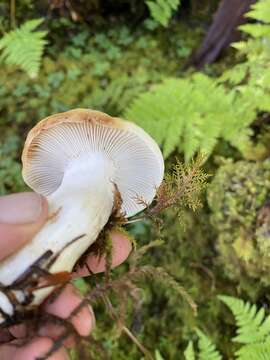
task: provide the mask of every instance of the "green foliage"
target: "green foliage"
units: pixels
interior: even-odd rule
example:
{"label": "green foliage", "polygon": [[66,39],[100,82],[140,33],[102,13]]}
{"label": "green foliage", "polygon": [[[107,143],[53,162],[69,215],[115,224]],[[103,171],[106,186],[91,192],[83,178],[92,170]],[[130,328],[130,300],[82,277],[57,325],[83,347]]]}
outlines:
{"label": "green foliage", "polygon": [[186,360],[195,360],[195,354],[194,350],[193,343],[192,341],[189,341],[188,345],[184,353],[185,359]]}
{"label": "green foliage", "polygon": [[194,211],[202,206],[201,199],[201,193],[206,187],[206,182],[209,176],[201,168],[204,158],[201,156],[196,157],[198,158],[187,164],[183,164],[177,159],[170,172],[166,174],[163,182],[157,191],[155,202],[155,206],[150,206],[149,209],[146,209],[146,213],[152,217],[159,214],[168,208],[173,209],[179,217],[181,215],[184,208],[188,208]]}
{"label": "green foliage", "polygon": [[228,141],[233,145],[239,148],[243,147],[250,133],[248,126],[254,119],[255,113],[244,103],[239,99],[235,99],[235,95],[234,91],[227,93],[224,87],[220,85],[213,79],[203,74],[198,73],[187,79],[167,79],[161,84],[154,87],[149,91],[140,95],[131,105],[124,114],[125,117],[135,122],[149,132],[163,148],[164,156],[168,157],[173,151],[177,150],[184,153],[186,161],[193,157],[196,152],[200,151],[206,154],[211,154],[220,137]]}
{"label": "green foliage", "polygon": [[[212,342],[209,337],[202,332],[201,330],[197,329],[196,331],[198,338],[198,350],[197,354],[198,356],[198,360],[222,360],[222,358],[220,354],[217,350],[215,345]],[[196,359],[193,342],[191,340],[188,344],[188,346],[184,352],[185,360],[194,360]]]}
{"label": "green foliage", "polygon": [[[270,55],[270,49],[269,45],[270,39],[270,17],[269,12],[270,4],[270,0],[260,0],[251,6],[251,11],[245,15],[254,22],[240,26],[241,31],[246,35],[246,39],[234,44],[233,47],[237,49],[239,58],[241,62],[232,68],[225,71],[220,78],[220,82],[226,83],[226,86],[234,89],[236,93],[237,98],[241,98],[243,103],[251,109],[249,110],[256,113],[256,118],[265,112],[270,112],[270,71],[269,67]],[[266,146],[256,149],[252,143],[248,145],[244,151],[245,156],[250,159],[265,158],[269,155],[268,147]]]}
{"label": "green foliage", "polygon": [[199,350],[199,360],[221,360],[221,356],[217,350],[216,351],[216,347],[211,341],[203,332],[198,329],[196,331],[199,338],[198,344]]}
{"label": "green foliage", "polygon": [[[240,55],[245,55],[245,61],[241,63],[235,68],[230,69],[222,75],[222,80],[231,81],[238,85],[244,80],[245,80],[243,84],[251,86],[251,85],[263,88],[266,85],[263,80],[269,78],[269,72],[267,71],[266,62],[270,55],[269,47],[270,31],[270,15],[269,10],[270,4],[270,0],[260,0],[251,6],[251,10],[245,15],[254,21],[253,23],[248,23],[240,26],[240,29],[247,35],[247,39],[234,44],[233,47],[239,50]],[[241,70],[242,75],[237,82],[234,77],[236,70]],[[259,73],[263,68],[266,73]],[[259,78],[255,79],[257,75]]]}
{"label": "green foliage", "polygon": [[264,308],[258,309],[256,306],[237,298],[226,296],[218,296],[230,309],[235,317],[237,328],[237,336],[232,340],[244,345],[235,353],[237,360],[265,360],[270,358],[270,316],[265,314]]}
{"label": "green foliage", "polygon": [[155,350],[155,360],[164,360],[164,359],[161,354],[158,350]]}
{"label": "green foliage", "polygon": [[232,340],[242,344],[263,343],[269,337],[270,341],[270,318],[269,314],[266,318],[265,310],[263,307],[258,310],[257,306],[244,301],[240,299],[228,296],[219,296],[219,299],[223,301],[231,310],[235,318],[237,329],[237,336]]}
{"label": "green foliage", "polygon": [[[270,1],[268,0],[261,0],[251,6],[251,9],[246,16],[249,18],[266,23],[270,23]],[[256,29],[256,25],[258,24],[252,24],[253,27],[254,25],[254,29]],[[262,26],[266,26],[268,29],[268,26],[263,24],[262,25]],[[241,28],[244,29],[246,28],[242,26]],[[251,35],[253,35],[252,32]]]}
{"label": "green foliage", "polygon": [[[269,245],[269,235],[270,221],[269,212],[270,178],[270,163],[268,159],[261,163],[257,163],[246,161],[239,161],[235,163],[228,161],[218,169],[212,182],[208,188],[208,203],[212,212],[211,217],[211,221],[217,233],[217,240],[216,247],[219,254],[219,261],[222,265],[227,276],[240,282],[239,286],[245,288],[253,295],[260,283],[268,286],[270,282],[269,273],[270,268]],[[252,279],[257,279],[257,284],[255,285]]]}
{"label": "green foliage", "polygon": [[0,195],[2,195],[8,191],[9,192],[20,191],[25,190],[25,186],[21,175],[21,166],[18,162],[17,159],[19,147],[19,138],[7,132],[0,137]]}
{"label": "green foliage", "polygon": [[175,11],[178,7],[180,3],[180,0],[146,0],[146,3],[150,11],[151,16],[159,23],[165,27],[167,26],[170,19],[172,15],[173,11]]}
{"label": "green foliage", "polygon": [[165,79],[163,83],[152,87],[149,91],[142,93],[123,114],[143,127],[163,146],[165,157],[169,156],[172,152],[177,151],[183,152],[187,161],[198,151],[211,154],[218,141],[222,139],[234,146],[248,159],[266,158],[269,154],[268,144],[260,144],[255,147],[254,143],[261,137],[257,134],[251,139],[252,132],[251,126],[261,113],[270,111],[270,70],[268,65],[270,57],[269,43],[270,39],[270,26],[269,9],[269,0],[265,0],[255,3],[247,16],[260,22],[243,25],[241,28],[248,36],[247,40],[234,44],[242,58],[243,56],[247,59],[226,71],[217,79],[199,73],[180,79]]}
{"label": "green foliage", "polygon": [[30,20],[26,22],[19,28],[9,32],[3,36],[0,40],[0,51],[2,49],[1,60],[10,65],[15,65],[26,71],[28,75],[32,78],[36,77],[40,68],[41,60],[44,49],[47,42],[44,38],[48,32],[44,31],[34,31],[43,21],[43,19],[37,19],[33,20]]}
{"label": "green foliage", "polygon": [[[235,353],[235,359],[240,360],[268,360],[270,357],[270,315],[266,315],[264,308],[262,307],[258,309],[256,305],[253,305],[238,298],[227,296],[218,296],[221,301],[229,307],[235,318],[237,329],[237,336],[231,340],[242,345]],[[197,355],[199,360],[222,360],[221,354],[217,351],[215,346],[209,338],[201,331],[198,328],[196,331],[199,338]],[[186,360],[195,360],[195,353],[192,340],[190,341],[186,350],[184,353]]]}
{"label": "green foliage", "polygon": [[266,341],[262,343],[258,343],[250,345],[243,346],[237,353],[237,360],[268,360],[270,357],[270,341],[268,338]]}
{"label": "green foliage", "polygon": [[75,287],[79,290],[80,294],[84,295],[88,293],[86,292],[89,292],[89,284],[85,281],[86,280],[82,278],[78,278],[74,280],[72,281],[74,282],[72,282]]}
{"label": "green foliage", "polygon": [[[132,234],[136,236],[137,243],[147,245],[150,239],[155,239],[162,235],[164,246],[154,247],[144,255],[141,261],[146,264],[150,263],[158,267],[163,266],[181,284],[185,284],[185,288],[198,304],[198,316],[194,317],[194,312],[186,301],[181,301],[183,294],[175,288],[176,292],[172,291],[173,283],[168,288],[169,280],[164,276],[165,287],[160,284],[160,274],[153,273],[153,279],[157,278],[159,285],[154,281],[140,282],[141,293],[138,312],[132,314],[127,320],[127,324],[132,324],[131,328],[143,343],[145,347],[154,353],[154,349],[158,348],[164,359],[176,360],[181,358],[184,339],[187,339],[194,324],[198,321],[197,325],[206,322],[211,312],[211,323],[210,328],[213,332],[218,329],[219,317],[216,303],[213,299],[213,287],[210,295],[212,279],[199,268],[193,267],[193,264],[199,264],[206,258],[214,259],[214,254],[209,246],[209,224],[204,212],[200,211],[195,216],[192,211],[182,214],[185,225],[185,231],[173,213],[168,210],[165,214],[161,234],[155,226],[149,226],[148,221],[135,223],[130,225]],[[106,345],[113,360],[125,359],[140,360],[140,356],[129,341],[123,336],[117,340],[114,334],[108,335],[108,328],[112,325],[108,320],[104,325],[104,317],[103,322],[99,322],[98,332],[99,338]],[[97,309],[99,315],[101,310]],[[141,252],[142,248],[136,251]],[[218,336],[218,330],[215,335]]]}

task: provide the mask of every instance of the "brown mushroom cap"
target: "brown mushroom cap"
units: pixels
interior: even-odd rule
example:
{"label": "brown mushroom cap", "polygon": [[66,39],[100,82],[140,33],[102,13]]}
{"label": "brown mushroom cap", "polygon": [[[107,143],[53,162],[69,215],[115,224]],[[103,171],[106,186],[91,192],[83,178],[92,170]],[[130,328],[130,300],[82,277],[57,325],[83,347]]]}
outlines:
{"label": "brown mushroom cap", "polygon": [[138,197],[143,198],[145,202],[150,203],[155,195],[156,189],[160,184],[163,178],[164,166],[163,158],[159,148],[153,139],[139,127],[132,123],[113,117],[101,112],[87,109],[76,109],[69,111],[49,116],[38,123],[29,133],[26,140],[22,156],[23,168],[23,177],[26,183],[36,192],[46,196],[52,194],[61,184],[67,165],[82,154],[95,152],[100,153],[113,162],[116,170],[112,181],[117,185],[123,200],[122,209],[129,217],[140,211],[146,206],[138,202]]}

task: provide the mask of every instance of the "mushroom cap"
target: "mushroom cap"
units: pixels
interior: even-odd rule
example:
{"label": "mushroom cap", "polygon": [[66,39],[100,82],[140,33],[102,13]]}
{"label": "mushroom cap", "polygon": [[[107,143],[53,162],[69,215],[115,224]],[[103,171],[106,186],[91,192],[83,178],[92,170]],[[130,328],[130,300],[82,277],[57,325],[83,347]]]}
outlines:
{"label": "mushroom cap", "polygon": [[134,124],[116,117],[112,117],[102,112],[86,109],[75,109],[69,111],[49,116],[38,123],[29,133],[26,140],[22,155],[23,168],[22,172],[25,182],[36,192],[46,196],[55,192],[60,186],[66,169],[72,160],[78,158],[83,154],[101,153],[114,164],[115,170],[112,180],[117,186],[123,201],[121,210],[129,217],[137,213],[145,208],[145,204],[137,199],[142,199],[147,204],[153,200],[157,188],[163,180],[164,162],[160,149],[154,140],[143,130]]}

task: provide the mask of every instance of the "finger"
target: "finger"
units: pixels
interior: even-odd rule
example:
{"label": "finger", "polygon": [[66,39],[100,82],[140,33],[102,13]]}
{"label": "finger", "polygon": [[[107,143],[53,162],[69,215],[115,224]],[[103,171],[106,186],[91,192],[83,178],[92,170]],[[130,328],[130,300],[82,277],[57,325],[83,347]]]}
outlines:
{"label": "finger", "polygon": [[[112,255],[112,267],[116,267],[126,260],[130,253],[132,249],[132,245],[128,237],[121,232],[115,230],[111,232],[112,246],[113,244]],[[97,273],[105,271],[105,257],[98,258],[100,257],[90,254],[86,261],[87,266],[82,266],[81,268],[77,269],[75,273],[75,277],[89,276],[89,268],[93,273]]]}
{"label": "finger", "polygon": [[6,343],[12,339],[13,338],[12,336],[7,329],[4,329],[0,331],[0,344],[5,343]]}
{"label": "finger", "polygon": [[14,194],[0,197],[0,260],[2,260],[20,248],[36,234],[46,221],[48,214],[48,207],[46,199],[37,194],[29,192]]}
{"label": "finger", "polygon": [[[15,346],[17,342],[7,344],[0,347],[0,360],[8,360],[12,359],[21,360],[34,360],[38,358],[42,358],[50,350],[53,345],[53,341],[51,339],[44,337],[40,337],[34,339],[27,344],[21,347]],[[69,360],[66,351],[62,348],[46,359],[51,360]]]}
{"label": "finger", "polygon": [[[60,318],[64,319],[68,318],[72,311],[81,303],[82,299],[75,289],[70,283],[65,288],[55,300],[51,303],[48,301],[43,305],[44,311],[48,313],[56,316]],[[95,325],[95,319],[93,311],[90,306],[86,305],[80,311],[76,316],[72,317],[71,322],[80,336],[88,336],[91,331]],[[38,333],[42,336],[47,336],[53,339],[57,339],[63,331],[64,326],[51,323],[44,326],[42,326]],[[10,333],[17,338],[22,338],[26,336],[27,328],[23,325],[17,325],[9,328]],[[70,338],[68,342],[70,344]]]}
{"label": "finger", "polygon": [[[73,310],[81,303],[82,299],[78,294],[75,289],[70,283],[65,288],[55,300],[51,303],[47,302],[44,306],[44,310],[48,313],[64,319],[68,318]],[[85,305],[76,315],[72,317],[71,322],[80,336],[88,336],[95,325],[95,319],[91,306]],[[49,336],[55,339],[59,336],[60,329],[62,331],[61,327],[51,324],[53,325],[46,326],[42,328],[41,333],[43,335]]]}
{"label": "finger", "polygon": [[20,324],[16,325],[10,326],[8,330],[11,335],[16,338],[23,338],[27,336],[27,329],[25,324]]}

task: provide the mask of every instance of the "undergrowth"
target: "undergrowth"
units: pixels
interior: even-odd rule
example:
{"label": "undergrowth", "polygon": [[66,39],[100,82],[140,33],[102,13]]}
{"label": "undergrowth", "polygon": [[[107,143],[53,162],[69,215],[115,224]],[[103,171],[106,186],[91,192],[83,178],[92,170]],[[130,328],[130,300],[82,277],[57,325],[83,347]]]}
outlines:
{"label": "undergrowth", "polygon": [[0,47],[1,55],[0,60],[1,60],[10,65],[16,65],[22,69],[32,78],[36,77],[38,73],[41,64],[41,60],[44,50],[44,48],[47,42],[44,38],[48,32],[44,31],[34,31],[43,21],[43,19],[36,19],[34,20],[30,20],[26,22],[17,29],[11,31],[5,34],[0,40]]}
{"label": "undergrowth", "polygon": [[270,5],[269,0],[261,0],[252,6],[252,10],[246,15],[253,20],[257,20],[257,23],[246,24],[239,27],[247,36],[247,40],[239,42],[233,45],[238,52],[239,62],[230,69],[223,72],[222,76],[216,77],[196,72],[180,78],[166,78],[160,83],[155,84],[148,90],[141,94],[132,102],[124,113],[125,117],[135,122],[147,130],[163,148],[165,157],[176,151],[184,154],[186,161],[193,157],[196,152],[201,151],[211,155],[215,147],[220,140],[228,142],[247,158],[252,160],[264,158],[269,155],[269,148],[261,143],[257,146],[256,136],[251,125],[264,113],[270,111],[270,90],[269,83],[270,75],[269,66],[270,15],[268,9]]}
{"label": "undergrowth", "polygon": [[[266,315],[265,309],[262,307],[259,308],[255,305],[253,305],[238,298],[223,295],[218,298],[230,309],[233,314],[237,329],[236,331],[237,335],[231,340],[238,344],[238,348],[235,352],[233,358],[239,360],[266,360],[270,358],[270,315]],[[194,341],[190,341],[184,355],[186,360],[222,360],[223,357],[211,340],[205,333],[198,329],[197,328],[198,346],[198,350],[195,349]]]}

